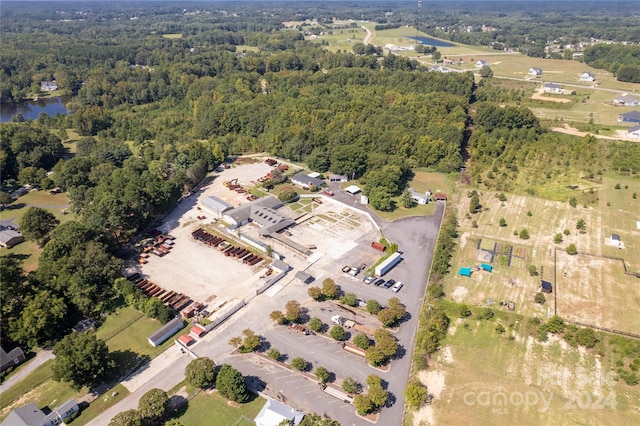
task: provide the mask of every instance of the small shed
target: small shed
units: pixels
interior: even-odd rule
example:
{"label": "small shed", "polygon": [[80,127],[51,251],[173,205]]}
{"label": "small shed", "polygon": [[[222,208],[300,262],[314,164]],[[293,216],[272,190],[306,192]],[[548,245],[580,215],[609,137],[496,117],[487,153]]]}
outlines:
{"label": "small shed", "polygon": [[299,271],[295,273],[295,278],[299,280],[304,284],[308,284],[313,281],[314,281],[314,277],[311,275],[303,271]]}
{"label": "small shed", "polygon": [[189,333],[191,336],[199,338],[203,337],[206,333],[206,329],[202,326],[199,324],[195,324],[191,329]]}
{"label": "small shed", "polygon": [[482,270],[490,272],[492,272],[493,266],[489,264],[483,263],[481,265]]}
{"label": "small shed", "polygon": [[442,193],[436,193],[434,197],[436,201],[446,201],[447,199],[447,195]]}
{"label": "small shed", "polygon": [[187,347],[194,343],[195,341],[195,339],[191,336],[188,334],[182,334],[178,339],[180,343]]}
{"label": "small shed", "polygon": [[617,234],[611,234],[611,238],[610,236],[611,241],[616,241],[620,242],[621,240],[620,241],[620,236]]}
{"label": "small shed", "polygon": [[459,275],[465,276],[467,277],[471,277],[472,272],[472,268],[468,267],[465,268],[463,267],[459,269]]}
{"label": "small shed", "polygon": [[164,325],[154,333],[150,336],[148,338],[149,343],[153,346],[156,347],[164,342],[172,336],[183,327],[184,323],[182,317],[176,317]]}
{"label": "small shed", "polygon": [[552,293],[552,285],[550,282],[543,280],[542,279],[541,284],[540,291],[544,293]]}
{"label": "small shed", "polygon": [[513,301],[509,301],[508,304],[508,309],[512,311],[516,310],[515,309],[515,303]]}

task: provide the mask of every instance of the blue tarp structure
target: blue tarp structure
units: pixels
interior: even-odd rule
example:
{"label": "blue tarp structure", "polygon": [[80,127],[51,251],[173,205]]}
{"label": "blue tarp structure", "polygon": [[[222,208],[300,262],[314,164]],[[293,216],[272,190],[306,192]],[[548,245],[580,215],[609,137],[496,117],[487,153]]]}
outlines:
{"label": "blue tarp structure", "polygon": [[472,268],[460,268],[459,273],[461,275],[465,276],[470,277],[472,272]]}
{"label": "blue tarp structure", "polygon": [[492,272],[492,265],[484,263],[482,263],[481,266],[482,269],[489,272]]}

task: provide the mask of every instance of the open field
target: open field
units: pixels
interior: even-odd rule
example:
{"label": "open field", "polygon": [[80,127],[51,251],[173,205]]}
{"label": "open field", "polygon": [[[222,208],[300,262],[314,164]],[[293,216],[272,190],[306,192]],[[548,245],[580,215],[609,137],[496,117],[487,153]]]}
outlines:
{"label": "open field", "polygon": [[[130,394],[127,388],[121,384],[118,384],[110,389],[104,394],[95,400],[86,408],[82,410],[77,418],[73,420],[73,426],[82,426],[88,423],[98,415],[113,405],[119,402]],[[114,396],[112,395],[118,393]]]}
{"label": "open field", "polygon": [[246,426],[255,424],[253,420],[267,400],[252,394],[254,399],[244,404],[239,404],[230,402],[220,396],[214,391],[207,392],[203,391],[194,398],[189,400],[187,409],[183,414],[176,418],[180,423],[186,426],[194,426],[208,424],[215,418],[215,425],[226,426]]}
{"label": "open field", "polygon": [[[640,395],[638,387],[629,387],[622,381],[614,381],[611,373],[616,357],[609,353],[599,354],[596,349],[587,350],[571,347],[553,335],[547,343],[540,343],[527,336],[526,319],[499,311],[491,321],[460,318],[451,311],[452,323],[444,345],[430,369],[421,373],[420,377],[437,399],[414,415],[414,424],[421,420],[434,424],[463,424],[473,417],[473,425],[503,424],[535,425],[542,424],[631,424],[635,422]],[[502,336],[494,330],[500,323],[507,330]]]}
{"label": "open field", "polygon": [[[38,207],[46,209],[50,212],[62,223],[76,219],[73,213],[62,214],[62,210],[68,210],[70,202],[67,193],[51,194],[47,191],[34,190],[18,198],[14,203],[10,205],[4,210],[0,212],[0,219],[7,220],[13,220],[15,224],[19,226],[19,220],[30,207]],[[13,254],[20,255],[24,258],[23,267],[27,272],[37,269],[38,258],[42,250],[35,242],[25,241],[9,249],[5,248],[0,248],[0,255]]]}
{"label": "open field", "polygon": [[[558,265],[554,263],[554,248],[564,248],[574,243],[579,252],[623,258],[631,271],[640,271],[640,258],[637,254],[640,246],[640,230],[636,226],[640,202],[632,197],[632,192],[640,192],[640,184],[637,180],[604,178],[602,186],[591,194],[595,203],[586,208],[580,204],[575,209],[564,203],[535,198],[507,195],[507,201],[501,203],[493,193],[486,192],[480,195],[483,212],[460,219],[460,248],[452,259],[452,273],[446,278],[445,293],[458,302],[485,306],[488,298],[497,303],[501,301],[515,301],[517,314],[544,317],[554,309],[552,294],[547,296],[547,303],[541,306],[533,302],[533,297],[538,290],[541,278],[558,285],[561,290],[558,294],[558,315],[600,326],[636,333],[640,331],[640,322],[629,320],[628,311],[640,305],[640,289],[638,279],[624,274],[622,262],[578,255],[570,256],[558,250]],[[485,249],[494,242],[511,247],[525,257],[508,266],[503,256],[493,259],[494,273],[475,271],[470,278],[457,275],[458,268],[480,264],[478,245]],[[604,244],[612,233],[620,235],[625,248],[618,249]],[[569,235],[563,235],[563,242],[556,245],[553,241],[554,235],[569,229]],[[586,233],[579,233],[575,225],[580,218],[586,222]],[[524,240],[514,233],[526,228],[530,237]],[[536,266],[539,276],[529,276],[528,265]],[[501,218],[505,218],[506,226],[498,226]],[[467,208],[464,204],[459,210],[463,215]],[[613,189],[620,182],[621,189]],[[477,228],[473,228],[473,221],[477,222]]]}
{"label": "open field", "polygon": [[183,37],[184,36],[180,33],[168,33],[166,34],[162,34],[163,39],[164,38],[171,39],[179,39]]}

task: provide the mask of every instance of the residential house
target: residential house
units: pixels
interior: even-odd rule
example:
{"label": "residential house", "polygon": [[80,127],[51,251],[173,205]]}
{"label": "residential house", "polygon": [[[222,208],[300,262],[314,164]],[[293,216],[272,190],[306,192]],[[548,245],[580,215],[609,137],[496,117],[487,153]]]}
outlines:
{"label": "residential house", "polygon": [[543,87],[544,93],[553,93],[558,94],[563,93],[563,86],[553,83],[544,83]]}
{"label": "residential house", "polygon": [[412,200],[418,204],[423,204],[421,205],[428,204],[429,202],[430,194],[429,192],[425,193],[423,193],[419,192],[412,188],[409,188],[409,192]]}
{"label": "residential house", "polygon": [[431,69],[431,70],[436,72],[447,73],[452,72],[452,70],[451,69],[444,66],[436,65],[434,65]]}
{"label": "residential house", "polygon": [[270,399],[269,398],[254,420],[256,425],[257,426],[278,426],[284,424],[292,425],[294,426],[300,424],[305,415],[304,412],[298,411],[280,402]]}
{"label": "residential house", "polygon": [[41,81],[40,83],[40,87],[42,91],[48,92],[49,91],[53,91],[58,89],[58,87],[55,81]]}
{"label": "residential house", "polygon": [[595,76],[591,73],[587,72],[583,72],[580,76],[580,81],[586,81],[591,82],[595,81]]}
{"label": "residential house", "polygon": [[292,183],[296,184],[308,190],[311,186],[318,187],[324,185],[324,181],[321,180],[316,177],[311,176],[303,173],[298,173],[291,178]]}
{"label": "residential house", "polygon": [[10,248],[24,241],[24,237],[22,235],[19,231],[16,224],[11,220],[0,220],[0,247]]}
{"label": "residential house", "polygon": [[4,348],[0,347],[0,371],[4,371],[9,368],[17,365],[25,361],[26,357],[23,351],[20,347],[16,347],[7,353]]}
{"label": "residential house", "polygon": [[71,399],[60,406],[53,410],[47,415],[33,403],[29,403],[21,407],[10,412],[0,426],[55,426],[63,424],[64,421],[79,411],[79,406],[75,400]]}
{"label": "residential house", "polygon": [[627,93],[622,93],[624,94],[618,96],[614,98],[613,103],[614,105],[619,106],[636,106],[640,105],[640,101],[639,100],[636,96],[630,95]]}
{"label": "residential house", "polygon": [[640,139],[640,126],[634,126],[627,129],[627,137]]}
{"label": "residential house", "polygon": [[487,66],[489,65],[487,61],[483,60],[478,60],[475,64],[476,68],[482,68],[483,66]]}
{"label": "residential house", "polygon": [[621,114],[617,117],[619,122],[640,123],[640,112],[638,111],[632,111],[625,113]]}
{"label": "residential house", "polygon": [[542,69],[537,67],[532,67],[528,69],[528,74],[534,76],[538,76],[542,75]]}

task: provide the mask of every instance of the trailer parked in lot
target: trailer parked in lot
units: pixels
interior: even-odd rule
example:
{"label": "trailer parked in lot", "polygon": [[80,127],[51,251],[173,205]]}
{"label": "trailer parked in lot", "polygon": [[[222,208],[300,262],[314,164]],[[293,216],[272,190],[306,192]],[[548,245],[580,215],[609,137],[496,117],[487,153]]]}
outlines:
{"label": "trailer parked in lot", "polygon": [[375,274],[378,276],[383,276],[395,266],[402,260],[400,252],[395,252],[384,261],[375,268]]}

